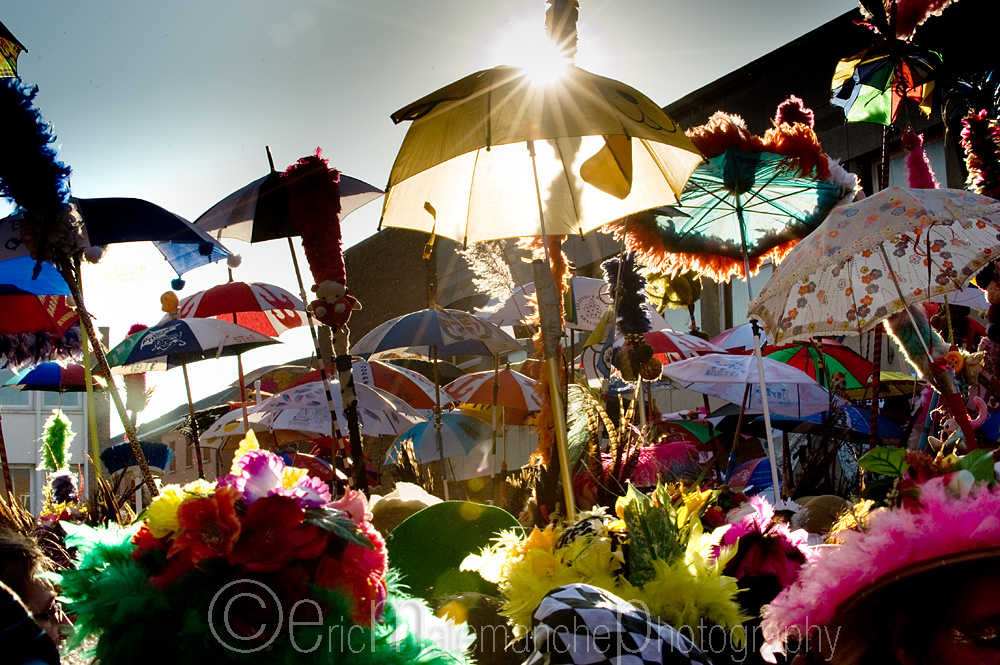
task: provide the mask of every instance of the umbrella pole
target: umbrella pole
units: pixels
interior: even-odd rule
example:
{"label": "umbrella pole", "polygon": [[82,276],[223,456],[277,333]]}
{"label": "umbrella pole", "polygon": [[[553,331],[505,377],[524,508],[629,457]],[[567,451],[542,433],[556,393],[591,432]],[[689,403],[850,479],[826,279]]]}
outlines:
{"label": "umbrella pole", "polygon": [[[765,431],[774,493],[775,505],[783,497],[779,483],[776,459],[775,445],[772,432],[763,359],[761,352],[761,333],[759,324],[755,318],[751,322],[754,340],[754,351],[758,372],[758,379],[765,425]],[[743,216],[742,207],[737,196],[737,203],[736,210],[740,228],[744,267],[744,276],[748,297],[748,303],[753,301],[752,291],[750,283],[750,270],[746,237],[745,222]]]}
{"label": "umbrella pole", "polygon": [[498,375],[499,371],[499,354],[493,356],[495,361],[493,389],[492,414],[492,447],[491,490],[490,495],[493,499],[496,489],[496,473],[497,467],[496,463],[497,451],[497,434],[498,416],[497,412],[498,406],[499,379]]}
{"label": "umbrella pole", "polygon": [[[89,339],[85,334],[81,339],[81,346],[83,357],[84,379],[85,378],[88,425],[88,431],[91,444],[91,458],[96,466],[95,473],[100,476],[100,452],[97,428],[96,407],[92,382],[92,374],[90,358]],[[80,258],[75,259],[79,279],[78,286],[82,292],[82,272],[80,268]]]}
{"label": "umbrella pole", "polygon": [[[325,361],[321,352],[319,339],[311,313],[307,312],[306,318],[317,356],[320,360],[320,375],[324,385],[331,417],[331,428],[332,440],[330,460],[333,466],[336,467],[336,455],[339,449],[338,443],[342,436],[332,396],[332,391]],[[295,249],[291,237],[286,237],[300,294],[303,303],[307,303],[308,301]],[[336,473],[331,481],[331,490],[336,494]],[[270,160],[270,151],[267,152]]]}
{"label": "umbrella pole", "polygon": [[348,429],[351,456],[354,473],[355,489],[364,493],[367,498],[369,494],[366,464],[361,436],[358,412],[358,400],[355,390],[352,370],[353,364],[348,349],[349,328],[344,325],[333,331],[333,346],[335,361],[335,366],[338,374],[341,391],[343,410]]}
{"label": "umbrella pole", "polygon": [[[242,415],[245,433],[250,431],[248,419],[246,388],[244,371],[241,358],[241,354],[236,354],[238,369],[239,386],[241,401]],[[189,403],[190,401],[190,393],[189,395]]]}
{"label": "umbrella pole", "polygon": [[[870,411],[870,432],[869,445],[874,448],[878,445],[878,438],[877,429],[880,412],[879,398],[883,334],[883,324],[879,323],[874,327],[873,359],[874,365],[871,379],[872,391],[872,399]],[[900,441],[900,444],[905,446],[905,442]]]}
{"label": "umbrella pole", "polygon": [[89,339],[97,360],[101,372],[107,379],[109,392],[125,431],[125,437],[137,461],[143,480],[149,491],[151,498],[155,498],[159,493],[140,444],[136,429],[131,422],[116,386],[105,353],[84,305],[83,295],[71,264],[67,258],[56,261],[56,266],[67,285],[75,302],[81,327]]}
{"label": "umbrella pole", "polygon": [[431,346],[434,372],[435,394],[434,423],[436,444],[438,448],[444,499],[449,501],[449,495],[446,463],[443,446],[441,414],[440,391],[440,382],[438,362],[437,346]]}
{"label": "umbrella pole", "polygon": [[[532,164],[545,261],[545,270],[535,269],[535,280],[541,323],[543,346],[543,354],[548,377],[550,398],[553,414],[554,431],[564,495],[566,524],[575,522],[575,503],[566,427],[566,421],[562,399],[560,375],[557,358],[558,345],[562,335],[562,321],[546,321],[547,313],[550,317],[553,309],[558,312],[559,298],[554,281],[545,228],[544,211],[538,178],[536,159],[533,140],[528,140],[527,145]],[[546,300],[555,301],[554,308],[542,306]]]}
{"label": "umbrella pole", "polygon": [[2,421],[2,413],[0,413],[0,464],[2,464],[2,471],[5,484],[6,494],[11,497],[14,491],[8,458],[6,446],[3,434]]}
{"label": "umbrella pole", "polygon": [[[185,363],[182,363],[182,368],[191,421],[191,426],[196,455],[199,478],[205,479],[200,443],[200,435],[197,424],[190,387],[189,378]],[[250,432],[247,427],[244,433]]]}

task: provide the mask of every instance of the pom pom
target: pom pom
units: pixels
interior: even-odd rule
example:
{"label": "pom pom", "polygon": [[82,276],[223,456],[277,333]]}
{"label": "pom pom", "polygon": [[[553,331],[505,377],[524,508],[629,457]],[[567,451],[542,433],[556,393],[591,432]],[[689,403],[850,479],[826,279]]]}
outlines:
{"label": "pom pom", "polygon": [[801,123],[814,130],[815,122],[815,115],[813,111],[804,105],[803,100],[792,94],[790,97],[779,105],[774,120],[774,125]]}
{"label": "pom pom", "polygon": [[126,334],[126,337],[129,337],[135,334],[144,330],[148,329],[148,326],[140,323],[132,324]]}
{"label": "pom pom", "polygon": [[67,467],[51,474],[49,477],[49,485],[51,490],[52,498],[55,503],[74,503],[78,501],[78,483],[76,474],[72,473]]}
{"label": "pom pom", "polygon": [[236,268],[240,266],[242,262],[242,256],[239,254],[230,254],[227,258],[227,264],[229,268]]}
{"label": "pom pom", "polygon": [[93,264],[98,263],[103,257],[105,253],[105,246],[89,246],[83,249],[83,256],[86,261]]}
{"label": "pom pom", "polygon": [[170,284],[172,290],[177,291],[182,290],[186,284],[186,281],[183,279],[178,277],[171,280]]}

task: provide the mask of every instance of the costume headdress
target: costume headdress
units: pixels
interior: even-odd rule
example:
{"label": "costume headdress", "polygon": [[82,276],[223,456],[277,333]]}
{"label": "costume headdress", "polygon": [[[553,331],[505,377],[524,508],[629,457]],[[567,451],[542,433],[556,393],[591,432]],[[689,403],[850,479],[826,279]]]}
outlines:
{"label": "costume headdress", "polygon": [[[968,470],[932,479],[919,486],[919,499],[906,501],[900,508],[878,510],[870,514],[868,525],[863,531],[849,531],[839,534],[842,544],[825,549],[802,569],[797,581],[763,609],[763,632],[767,642],[762,651],[766,658],[783,650],[783,642],[792,639],[802,640],[819,635],[824,628],[846,626],[853,610],[864,600],[887,586],[934,568],[976,558],[1000,558],[1000,491],[983,487],[968,488],[964,483],[972,477]],[[858,655],[858,648],[849,651]]]}

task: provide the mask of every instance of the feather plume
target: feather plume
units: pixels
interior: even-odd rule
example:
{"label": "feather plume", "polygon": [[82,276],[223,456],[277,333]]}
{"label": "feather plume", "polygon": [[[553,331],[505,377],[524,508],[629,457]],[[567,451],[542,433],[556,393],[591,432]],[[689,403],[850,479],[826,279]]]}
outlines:
{"label": "feather plume", "polygon": [[903,147],[907,152],[905,163],[908,177],[909,188],[920,189],[938,189],[940,185],[936,178],[929,160],[923,147],[923,136],[914,132],[912,128],[907,127],[902,134],[901,141]]}
{"label": "feather plume", "polygon": [[795,95],[792,95],[778,106],[774,120],[774,125],[801,123],[814,130],[815,122],[815,114],[810,108],[806,107],[803,100]]}
{"label": "feather plume", "polygon": [[968,115],[962,122],[961,143],[965,153],[965,160],[968,176],[966,187],[974,192],[994,198],[1000,197],[1000,130],[995,120],[990,118],[986,110]]}
{"label": "feather plume", "polygon": [[646,302],[645,289],[647,280],[639,271],[640,266],[637,262],[635,252],[625,252],[620,259],[614,258],[604,262],[602,266],[606,280],[617,302],[618,327],[622,334],[632,334],[651,331],[651,321],[648,313],[641,305]]}
{"label": "feather plume", "polygon": [[546,0],[545,26],[547,34],[564,56],[571,61],[575,59],[578,47],[578,31],[577,27],[579,16],[579,0]]}
{"label": "feather plume", "polygon": [[39,468],[54,472],[68,467],[70,446],[75,436],[69,420],[61,410],[53,410],[52,414],[45,422],[41,439],[43,444],[40,450],[41,461]]}
{"label": "feather plume", "polygon": [[340,172],[330,167],[327,160],[323,158],[321,151],[318,147],[316,153],[300,159],[286,170],[282,176],[289,194],[289,203],[295,225],[302,238],[302,245],[316,285],[328,280],[346,285],[346,271],[344,263],[339,216],[341,210],[339,186]]}
{"label": "feather plume", "polygon": [[33,104],[38,88],[24,85],[19,79],[0,79],[0,121],[5,131],[3,157],[0,161],[0,195],[14,202],[20,208],[42,217],[55,216],[68,201],[70,168],[56,159],[56,152],[52,145],[55,141],[50,125],[43,119],[40,112]]}
{"label": "feather plume", "polygon": [[506,255],[507,240],[501,239],[473,243],[459,253],[466,260],[474,274],[472,281],[477,291],[484,293],[499,302],[494,307],[481,309],[485,312],[495,311],[501,307],[505,301],[511,297],[516,287],[515,282]]}
{"label": "feather plume", "polygon": [[[100,457],[105,469],[112,474],[138,464],[129,443],[125,442],[111,446],[101,452]],[[141,442],[141,447],[150,467],[165,469],[173,457],[173,453],[166,444],[155,442]]]}
{"label": "feather plume", "polygon": [[[933,16],[940,16],[947,7],[957,0],[895,0],[895,35],[897,39],[908,40],[913,37],[917,28]],[[888,3],[894,0],[887,0]]]}

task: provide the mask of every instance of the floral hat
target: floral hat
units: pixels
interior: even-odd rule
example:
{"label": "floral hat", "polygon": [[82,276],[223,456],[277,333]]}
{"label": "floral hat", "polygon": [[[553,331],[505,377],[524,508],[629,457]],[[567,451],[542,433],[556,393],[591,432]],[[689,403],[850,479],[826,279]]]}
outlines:
{"label": "floral hat", "polygon": [[[860,662],[875,639],[887,639],[885,633],[858,624],[870,618],[870,613],[863,611],[865,605],[884,592],[901,592],[899,584],[931,570],[966,562],[1000,558],[1000,490],[973,483],[971,473],[964,471],[949,475],[935,477],[912,489],[912,494],[897,508],[877,510],[871,513],[863,530],[837,533],[842,544],[821,547],[821,552],[803,567],[796,582],[780,594],[762,610],[765,645],[760,651],[769,662],[775,662],[774,653],[784,653],[785,645],[793,643],[823,649],[823,640],[836,632],[841,640],[836,652],[822,656],[830,662],[845,664]],[[862,637],[863,633],[872,634],[872,639]]]}
{"label": "floral hat", "polygon": [[78,616],[71,649],[90,636],[96,637],[95,654],[102,664],[203,662],[252,660],[255,664],[296,662],[464,665],[468,631],[435,618],[423,603],[401,593],[389,569],[384,539],[373,527],[364,495],[349,490],[344,497],[332,501],[328,486],[300,469],[286,466],[279,456],[259,449],[251,432],[238,449],[230,474],[213,483],[203,480],[165,487],[134,526],[97,528],[67,525],[68,545],[77,547],[76,567],[55,576],[70,611]]}

